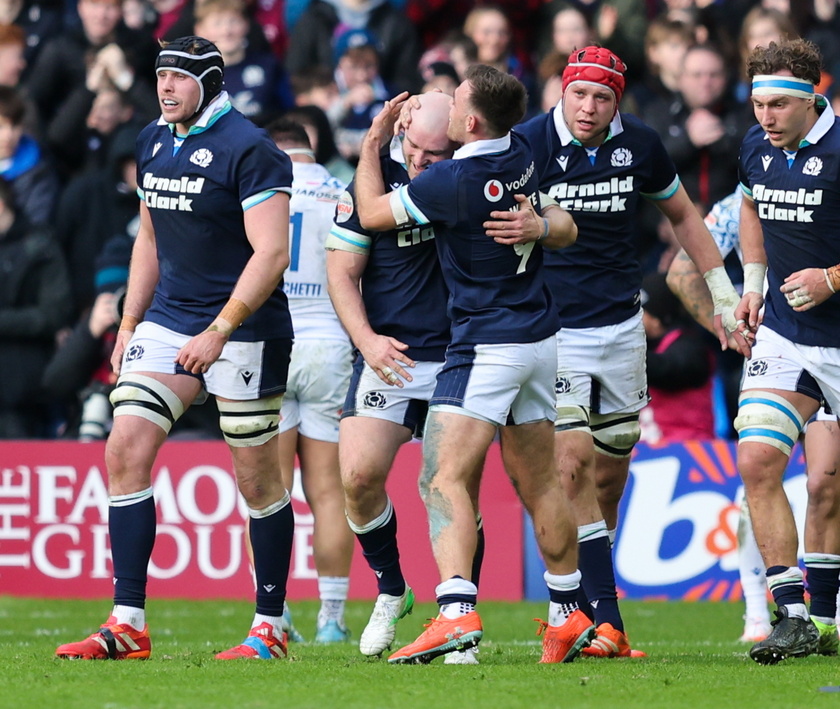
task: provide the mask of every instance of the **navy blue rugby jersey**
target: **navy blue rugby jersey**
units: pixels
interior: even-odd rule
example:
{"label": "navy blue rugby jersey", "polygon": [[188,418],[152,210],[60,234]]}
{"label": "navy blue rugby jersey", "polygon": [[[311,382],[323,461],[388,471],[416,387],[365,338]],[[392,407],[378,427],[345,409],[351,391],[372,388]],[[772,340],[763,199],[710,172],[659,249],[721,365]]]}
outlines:
{"label": "navy blue rugby jersey", "polygon": [[587,149],[576,140],[566,125],[559,106],[546,114],[532,119],[513,129],[527,138],[534,152],[541,189],[572,215],[578,227],[576,243],[564,249],[545,252],[546,277],[558,307],[562,326],[574,328],[607,326],[623,322],[638,312],[642,273],[639,260],[637,218],[642,196],[654,200],[668,199],[680,186],[676,169],[656,132],[633,116],[615,114],[605,143],[595,149]]}
{"label": "navy blue rugby jersey", "polygon": [[518,206],[513,194],[521,193],[530,196],[539,212],[538,181],[531,149],[520,136],[510,134],[500,139],[476,141],[458,149],[452,159],[433,164],[399,192],[405,211],[417,225],[435,224],[436,244],[444,277],[450,293],[449,306],[453,344],[525,343],[538,341],[555,334],[559,327],[555,306],[543,276],[543,248],[534,244],[510,246],[499,244],[486,235],[483,225],[493,210],[511,210]]}
{"label": "navy blue rugby jersey", "polygon": [[[230,106],[225,93],[208,107],[184,139],[174,134],[174,127],[160,120],[145,127],[137,139],[138,193],[148,207],[155,232],[160,278],[145,319],[188,336],[203,331],[222,310],[253,251],[245,235],[243,212],[278,191],[290,193],[292,180],[291,162],[264,132]],[[256,341],[293,336],[291,320],[281,281],[271,297],[230,336],[233,341]]]}
{"label": "navy blue rugby jersey", "polygon": [[[448,295],[435,248],[435,229],[430,226],[413,226],[382,232],[368,231],[360,225],[354,201],[356,184],[352,181],[337,206],[335,222],[327,241],[327,248],[349,251],[366,255],[368,259],[362,278],[362,296],[371,328],[379,334],[392,337],[408,345],[407,355],[418,361],[443,361],[450,334],[450,324],[446,309]],[[400,141],[395,138],[379,159],[387,191],[391,191],[409,183]]]}
{"label": "navy blue rugby jersey", "polygon": [[762,227],[768,264],[768,288],[763,323],[788,340],[804,345],[840,347],[840,295],[834,294],[825,302],[806,312],[794,312],[779,289],[789,274],[807,268],[824,268],[840,263],[840,122],[829,108],[825,109],[801,144],[790,164],[784,150],[771,146],[759,124],[748,131],[742,144],[740,160],[740,181],[746,196],[754,201]]}

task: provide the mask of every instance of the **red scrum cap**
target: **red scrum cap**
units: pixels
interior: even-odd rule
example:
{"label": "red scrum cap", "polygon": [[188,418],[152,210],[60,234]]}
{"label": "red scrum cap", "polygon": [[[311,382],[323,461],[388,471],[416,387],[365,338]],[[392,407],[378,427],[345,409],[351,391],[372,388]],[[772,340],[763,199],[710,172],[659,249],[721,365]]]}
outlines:
{"label": "red scrum cap", "polygon": [[616,107],[621,100],[625,87],[625,80],[624,73],[627,68],[624,62],[615,54],[606,48],[592,45],[572,52],[562,76],[562,88],[564,95],[568,86],[574,82],[581,82],[603,86],[611,90],[616,98]]}

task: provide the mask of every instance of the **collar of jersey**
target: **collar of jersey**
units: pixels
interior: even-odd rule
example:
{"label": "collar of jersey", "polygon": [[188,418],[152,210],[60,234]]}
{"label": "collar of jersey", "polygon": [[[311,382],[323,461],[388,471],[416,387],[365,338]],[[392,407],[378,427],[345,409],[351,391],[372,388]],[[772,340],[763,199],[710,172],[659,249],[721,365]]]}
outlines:
{"label": "collar of jersey", "polygon": [[[197,121],[189,129],[187,136],[178,136],[185,137],[203,132],[213,125],[220,117],[230,111],[232,107],[227,91],[222,91],[218,97],[212,101],[204,110]],[[158,121],[158,125],[167,125],[172,133],[175,134],[175,124],[169,123],[161,116]]]}
{"label": "collar of jersey", "polygon": [[809,145],[817,143],[829,130],[835,123],[835,113],[827,107],[827,102],[823,95],[818,95],[816,101],[816,105],[824,108],[816,122],[802,141],[800,141],[799,148],[807,147]]}
{"label": "collar of jersey", "polygon": [[[562,98],[561,101],[553,110],[553,122],[562,146],[572,144],[580,146],[581,144],[573,135],[567,125],[563,116],[562,105]],[[618,110],[609,125],[608,133],[604,143],[615,137],[623,132],[623,123],[622,123],[620,114]]]}
{"label": "collar of jersey", "polygon": [[453,159],[457,160],[477,156],[486,155],[504,152],[510,148],[511,142],[510,132],[506,135],[496,139],[477,140],[466,144],[454,152]]}
{"label": "collar of jersey", "polygon": [[331,176],[326,168],[318,163],[299,162],[291,161],[294,180],[299,180],[324,182]]}

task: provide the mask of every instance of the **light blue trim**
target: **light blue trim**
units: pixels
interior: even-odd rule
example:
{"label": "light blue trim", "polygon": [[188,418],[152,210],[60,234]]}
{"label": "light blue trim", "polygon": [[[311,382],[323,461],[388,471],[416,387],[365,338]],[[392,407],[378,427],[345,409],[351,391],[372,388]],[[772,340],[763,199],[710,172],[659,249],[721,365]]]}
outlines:
{"label": "light blue trim", "polygon": [[246,211],[252,207],[268,199],[277,193],[283,193],[291,195],[292,191],[291,188],[283,187],[278,187],[265,190],[244,200],[241,204],[243,211]]}
{"label": "light blue trim", "polygon": [[645,198],[656,201],[668,199],[676,193],[681,183],[679,176],[677,174],[670,185],[661,191],[653,193],[641,193]]}
{"label": "light blue trim", "polygon": [[256,650],[260,659],[272,659],[273,657],[267,645],[260,639],[254,636],[250,636],[243,641],[242,645],[249,647]]}
{"label": "light blue trim", "polygon": [[329,248],[336,248],[341,250],[341,245],[332,242],[333,239],[347,244],[352,247],[352,252],[357,252],[362,251],[366,253],[370,250],[372,241],[371,237],[358,233],[334,224],[329,233],[327,243],[324,245]]}
{"label": "light blue trim", "polygon": [[419,225],[425,225],[430,223],[430,221],[412,201],[407,192],[409,186],[403,185],[397,191],[398,195],[404,206],[414,222]]}
{"label": "light blue trim", "polygon": [[810,82],[779,79],[773,79],[769,80],[754,80],[752,83],[753,90],[763,88],[776,88],[792,90],[808,93],[814,93],[814,87]]}
{"label": "light blue trim", "polygon": [[783,412],[797,427],[801,431],[803,425],[798,415],[790,410],[789,408],[777,402],[768,399],[753,397],[750,397],[739,400],[739,407],[749,404],[760,404],[769,406]]}
{"label": "light blue trim", "polygon": [[780,441],[790,448],[793,448],[795,441],[789,437],[779,432],[758,428],[751,428],[747,429],[742,429],[739,433],[739,440],[748,437],[763,437],[775,439]]}

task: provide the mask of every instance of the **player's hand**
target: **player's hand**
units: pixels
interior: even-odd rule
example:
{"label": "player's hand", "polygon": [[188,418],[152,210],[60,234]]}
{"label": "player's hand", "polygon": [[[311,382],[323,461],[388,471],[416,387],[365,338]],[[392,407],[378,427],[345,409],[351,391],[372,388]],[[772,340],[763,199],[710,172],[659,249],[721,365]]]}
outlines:
{"label": "player's hand", "polygon": [[134,333],[132,330],[119,330],[116,337],[114,349],[112,353],[110,361],[112,369],[115,375],[119,377],[124,352],[130,340]]}
{"label": "player's hand", "polygon": [[833,294],[827,282],[824,269],[818,268],[808,268],[790,274],[785,280],[784,284],[780,287],[780,291],[785,295],[786,301],[793,310],[799,312],[804,312],[824,302]]}
{"label": "player's hand", "polygon": [[415,366],[415,362],[404,353],[408,345],[390,337],[379,335],[374,335],[359,345],[359,349],[365,361],[368,365],[384,383],[400,388],[404,387],[403,380],[411,382],[413,378],[407,370]]}
{"label": "player's hand", "polygon": [[411,111],[415,109],[419,109],[421,106],[420,98],[416,95],[411,95],[402,105],[398,119],[394,126],[394,134],[398,135],[405,132],[410,125],[412,120]]}
{"label": "player's hand", "polygon": [[516,211],[492,211],[490,215],[491,219],[483,223],[487,236],[491,237],[498,243],[508,245],[535,242],[545,233],[543,218],[538,215],[533,205],[526,195],[520,194],[514,194],[520,208]]}
{"label": "player's hand", "polygon": [[219,357],[228,338],[225,334],[218,331],[206,330],[193,337],[179,350],[174,361],[179,364],[188,372],[195,374],[204,374]]}
{"label": "player's hand", "polygon": [[736,351],[746,358],[750,358],[752,345],[754,342],[754,334],[747,329],[744,321],[740,320],[736,322],[736,330],[730,331],[722,324],[722,316],[719,314],[714,316],[713,326],[721,344],[721,350],[732,350]]}
{"label": "player's hand", "polygon": [[409,96],[409,92],[402,92],[393,98],[385,102],[382,108],[372,122],[368,134],[373,137],[377,137],[383,145],[390,141],[395,132],[395,126],[399,117],[402,106]]}
{"label": "player's hand", "polygon": [[738,305],[735,310],[736,326],[736,330],[731,333],[737,337],[739,332],[743,339],[750,348],[755,342],[755,336],[761,321],[761,309],[764,304],[764,299],[762,294],[753,291],[749,291],[743,295]]}

